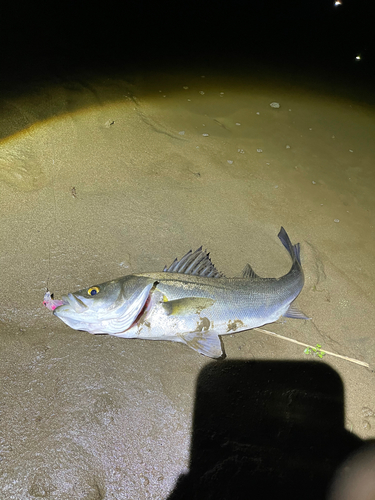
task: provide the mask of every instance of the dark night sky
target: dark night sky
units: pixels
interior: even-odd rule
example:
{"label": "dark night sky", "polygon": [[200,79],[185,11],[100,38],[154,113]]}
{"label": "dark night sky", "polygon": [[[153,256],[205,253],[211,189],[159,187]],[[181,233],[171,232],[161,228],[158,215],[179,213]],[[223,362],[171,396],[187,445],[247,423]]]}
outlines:
{"label": "dark night sky", "polygon": [[[44,71],[53,71],[58,67],[76,68],[110,64],[121,68],[131,64],[143,64],[163,62],[179,65],[193,61],[257,60],[284,65],[290,64],[357,75],[363,78],[373,78],[375,61],[374,17],[371,0],[342,0],[342,6],[334,7],[333,0],[231,0],[225,1],[199,0],[164,2],[139,0],[135,2],[103,2],[82,7],[82,3],[73,4],[52,2],[38,7],[35,2],[10,4],[1,11],[2,25],[0,32],[2,74]],[[359,63],[355,61],[356,54],[361,54],[362,59]]]}

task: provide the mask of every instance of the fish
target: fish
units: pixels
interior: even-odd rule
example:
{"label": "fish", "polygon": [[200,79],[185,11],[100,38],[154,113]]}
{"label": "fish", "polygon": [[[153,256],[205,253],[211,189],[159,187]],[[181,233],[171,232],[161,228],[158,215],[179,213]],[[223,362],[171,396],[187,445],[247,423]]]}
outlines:
{"label": "fish", "polygon": [[224,356],[221,336],[255,328],[277,321],[281,317],[309,320],[293,303],[304,286],[304,275],[301,263],[299,243],[293,245],[285,229],[281,227],[278,237],[291,257],[292,265],[288,273],[278,278],[259,277],[248,263],[245,267],[241,277],[226,278],[213,264],[209,254],[200,247],[194,252],[190,251],[179,260],[175,259],[171,265],[156,273],[135,273],[65,295],[59,300],[55,300],[48,290],[44,298],[44,305],[69,327],[94,334],[109,334],[117,337],[172,341],[185,344],[200,354],[213,358],[219,358]]}

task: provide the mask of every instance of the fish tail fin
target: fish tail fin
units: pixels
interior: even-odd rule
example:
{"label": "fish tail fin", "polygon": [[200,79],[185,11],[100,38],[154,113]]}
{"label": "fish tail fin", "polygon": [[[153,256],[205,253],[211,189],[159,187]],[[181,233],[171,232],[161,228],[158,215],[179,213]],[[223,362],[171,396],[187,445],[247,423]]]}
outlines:
{"label": "fish tail fin", "polygon": [[294,245],[292,245],[291,241],[287,233],[283,227],[281,227],[280,232],[279,230],[278,236],[283,245],[289,253],[293,261],[293,263],[296,262],[301,266],[300,253],[300,244],[298,243]]}

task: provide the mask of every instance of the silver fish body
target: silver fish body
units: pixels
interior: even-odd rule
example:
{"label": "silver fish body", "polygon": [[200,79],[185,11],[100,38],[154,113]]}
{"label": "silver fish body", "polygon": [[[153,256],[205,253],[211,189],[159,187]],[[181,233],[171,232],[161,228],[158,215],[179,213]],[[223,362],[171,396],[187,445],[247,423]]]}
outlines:
{"label": "silver fish body", "polygon": [[292,257],[292,267],[287,274],[279,278],[262,278],[256,275],[249,265],[245,267],[242,278],[226,278],[216,270],[209,258],[208,254],[199,249],[195,253],[190,252],[163,272],[135,274],[127,276],[73,293],[63,297],[64,304],[57,307],[53,313],[72,328],[96,334],[104,333],[126,338],[133,338],[182,342],[202,354],[215,358],[222,356],[223,352],[219,336],[257,327],[276,321],[281,316],[308,319],[291,304],[301,291],[304,283],[304,277],[301,265],[299,244],[292,245],[286,232],[282,227],[278,236]]}

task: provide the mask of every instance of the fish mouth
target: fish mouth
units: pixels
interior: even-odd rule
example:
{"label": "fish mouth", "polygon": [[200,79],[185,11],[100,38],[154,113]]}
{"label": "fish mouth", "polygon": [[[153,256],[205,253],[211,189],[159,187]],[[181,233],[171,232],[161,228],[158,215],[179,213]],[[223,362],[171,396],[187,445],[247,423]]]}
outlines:
{"label": "fish mouth", "polygon": [[[53,311],[53,314],[63,321],[67,325],[76,330],[87,330],[91,324],[86,322],[84,313],[90,310],[89,306],[83,302],[84,298],[80,296],[76,296],[72,293],[68,293],[67,295],[63,295],[61,300],[50,300],[48,304],[45,304],[49,309]],[[53,301],[52,308],[49,307]]]}
{"label": "fish mouth", "polygon": [[83,301],[83,297],[79,298],[72,294],[73,293],[68,293],[68,295],[63,295],[62,298],[63,304],[59,307],[57,309],[67,306],[77,313],[80,314],[84,312],[89,308]]}

